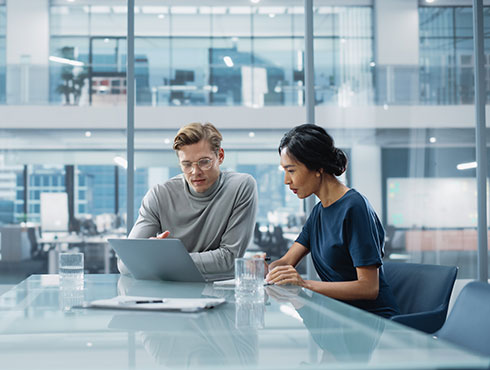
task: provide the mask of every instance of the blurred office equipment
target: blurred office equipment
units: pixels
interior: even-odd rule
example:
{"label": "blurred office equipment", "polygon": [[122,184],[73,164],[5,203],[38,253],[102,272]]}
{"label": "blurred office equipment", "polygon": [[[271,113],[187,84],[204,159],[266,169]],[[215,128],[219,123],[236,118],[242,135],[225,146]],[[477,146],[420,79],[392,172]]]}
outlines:
{"label": "blurred office equipment", "polygon": [[479,282],[473,281],[465,286],[460,293],[446,322],[440,330],[436,333],[437,337],[486,356],[490,356],[490,284],[483,282]]}
{"label": "blurred office equipment", "polygon": [[405,261],[410,260],[411,256],[410,254],[406,253],[405,230],[401,230],[392,225],[388,225],[385,229],[385,243],[384,250],[385,252],[384,259],[390,260]]}
{"label": "blurred office equipment", "polygon": [[445,322],[450,298],[458,270],[456,266],[447,266],[394,262],[385,262],[383,266],[386,280],[391,287],[400,311],[400,315],[391,316],[392,320],[422,331],[429,333],[433,333],[440,329]]}
{"label": "blurred office equipment", "polygon": [[28,236],[28,228],[17,225],[7,225],[0,227],[1,240],[0,249],[1,261],[17,261],[26,260],[31,258],[31,248],[32,246]]}
{"label": "blurred office equipment", "polygon": [[259,247],[261,251],[265,252],[268,256],[280,258],[288,251],[288,241],[284,238],[283,233],[282,227],[278,225],[274,226],[275,225],[262,226],[258,223],[256,223],[254,229],[254,236],[253,240],[255,244]]}
{"label": "blurred office equipment", "polygon": [[2,276],[1,283],[15,283],[27,277],[33,273],[46,273],[46,260],[43,256],[39,247],[38,241],[39,227],[34,225],[18,225],[4,225],[0,227],[0,276]]}

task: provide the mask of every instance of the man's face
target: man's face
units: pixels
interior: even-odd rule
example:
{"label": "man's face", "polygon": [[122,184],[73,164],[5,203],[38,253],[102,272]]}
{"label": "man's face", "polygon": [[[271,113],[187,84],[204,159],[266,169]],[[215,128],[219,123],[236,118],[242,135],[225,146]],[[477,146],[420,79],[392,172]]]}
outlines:
{"label": "man's face", "polygon": [[220,173],[220,165],[224,159],[224,151],[221,147],[218,153],[213,152],[208,141],[204,139],[197,143],[183,146],[177,152],[182,171],[188,184],[197,192],[202,193],[209,189],[215,182],[218,178]]}

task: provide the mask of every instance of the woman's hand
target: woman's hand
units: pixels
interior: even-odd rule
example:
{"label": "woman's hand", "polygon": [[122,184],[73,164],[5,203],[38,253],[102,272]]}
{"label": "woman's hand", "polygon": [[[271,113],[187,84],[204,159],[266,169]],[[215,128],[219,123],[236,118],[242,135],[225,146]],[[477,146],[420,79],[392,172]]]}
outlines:
{"label": "woman's hand", "polygon": [[272,266],[273,262],[270,266],[272,268],[266,276],[266,282],[278,285],[283,285],[287,284],[296,285],[301,287],[305,287],[305,282],[297,271],[294,267],[290,265]]}
{"label": "woman's hand", "polygon": [[[260,253],[262,254],[257,254],[252,257],[255,258],[259,258],[264,259],[264,277],[268,274],[269,270],[269,266],[266,261],[266,253]],[[270,258],[267,259],[270,260]]]}

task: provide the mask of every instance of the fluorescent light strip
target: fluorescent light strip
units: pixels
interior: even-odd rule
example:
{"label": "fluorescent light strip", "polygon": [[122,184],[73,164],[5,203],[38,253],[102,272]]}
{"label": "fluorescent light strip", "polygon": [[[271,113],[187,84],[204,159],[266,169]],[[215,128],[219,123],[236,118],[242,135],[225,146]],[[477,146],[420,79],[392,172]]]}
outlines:
{"label": "fluorescent light strip", "polygon": [[128,165],[128,163],[126,159],[120,156],[117,156],[113,158],[113,160],[116,164],[125,169],[127,169]]}
{"label": "fluorescent light strip", "polygon": [[234,65],[234,64],[231,57],[229,56],[225,56],[224,58],[223,56],[224,63],[229,67],[233,67]]}
{"label": "fluorescent light strip", "polygon": [[196,14],[197,12],[197,7],[185,6],[174,6],[170,8],[172,14],[179,14],[183,15],[190,14]]}
{"label": "fluorescent light strip", "polygon": [[94,14],[109,14],[111,11],[110,7],[108,6],[90,6],[90,12]]}
{"label": "fluorescent light strip", "polygon": [[252,14],[254,13],[254,8],[250,7],[242,6],[233,6],[229,8],[229,14],[239,15]]}
{"label": "fluorescent light strip", "polygon": [[142,6],[141,9],[142,13],[145,14],[168,14],[169,10],[167,6]]}
{"label": "fluorescent light strip", "polygon": [[284,7],[259,7],[258,9],[258,13],[261,14],[284,14],[286,10],[286,8]]}
{"label": "fluorescent light strip", "polygon": [[296,6],[288,8],[288,13],[291,14],[304,14],[304,7]]}
{"label": "fluorescent light strip", "polygon": [[457,169],[460,170],[472,169],[477,167],[477,163],[475,162],[468,162],[466,163],[461,163],[457,165]]}
{"label": "fluorescent light strip", "polygon": [[212,14],[219,15],[226,14],[227,10],[227,8],[225,7],[216,7],[202,6],[200,7],[199,8],[199,13],[202,14]]}
{"label": "fluorescent light strip", "polygon": [[49,56],[49,58],[48,59],[53,62],[71,65],[74,66],[84,66],[84,63],[80,61],[73,60],[65,58],[53,56]]}

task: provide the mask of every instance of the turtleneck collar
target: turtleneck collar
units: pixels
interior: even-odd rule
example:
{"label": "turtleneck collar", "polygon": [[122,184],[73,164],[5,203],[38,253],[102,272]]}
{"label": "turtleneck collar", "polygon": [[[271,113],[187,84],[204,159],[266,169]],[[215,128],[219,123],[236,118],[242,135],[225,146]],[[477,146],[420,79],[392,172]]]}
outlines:
{"label": "turtleneck collar", "polygon": [[189,185],[185,179],[184,175],[183,178],[184,183],[185,181],[185,187],[188,192],[190,196],[198,200],[207,200],[213,197],[218,189],[219,189],[224,180],[224,177],[222,172],[220,172],[220,174],[217,180],[204,192],[197,192]]}

